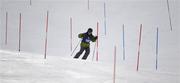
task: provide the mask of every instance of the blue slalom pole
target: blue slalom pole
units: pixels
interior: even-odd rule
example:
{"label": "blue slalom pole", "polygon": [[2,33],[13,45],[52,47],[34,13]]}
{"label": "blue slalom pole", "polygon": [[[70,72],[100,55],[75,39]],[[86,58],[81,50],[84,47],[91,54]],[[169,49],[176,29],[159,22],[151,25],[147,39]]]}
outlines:
{"label": "blue slalom pole", "polygon": [[106,34],[106,5],[104,1],[104,26],[105,36]]}
{"label": "blue slalom pole", "polygon": [[157,26],[157,30],[156,37],[157,35],[156,40],[156,71],[158,68],[158,50],[159,46],[158,48],[159,41],[158,43],[159,39],[159,31]]}
{"label": "blue slalom pole", "polygon": [[104,32],[106,36],[106,18],[104,18]]}
{"label": "blue slalom pole", "polygon": [[106,17],[106,3],[104,1],[104,17]]}
{"label": "blue slalom pole", "polygon": [[123,32],[123,60],[125,60],[125,38],[124,27],[124,23],[122,28],[123,30],[122,29]]}

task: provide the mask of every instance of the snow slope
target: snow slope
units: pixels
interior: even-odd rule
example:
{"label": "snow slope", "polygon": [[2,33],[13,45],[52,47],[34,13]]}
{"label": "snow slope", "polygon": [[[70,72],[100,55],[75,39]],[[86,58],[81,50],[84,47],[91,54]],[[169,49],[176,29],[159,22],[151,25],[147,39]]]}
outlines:
{"label": "snow slope", "polygon": [[[51,56],[46,60],[41,58],[40,55],[37,55],[25,53],[16,53],[4,51],[0,51],[0,67],[1,65],[0,72],[0,83],[112,83],[113,77],[113,65],[111,64],[106,64],[98,62],[87,60],[88,61],[70,59],[56,56]],[[178,78],[180,75],[175,73],[170,73],[158,71],[141,71],[137,72],[129,67],[123,63],[119,64],[117,64],[116,79],[116,83],[179,83]]]}
{"label": "snow slope", "polygon": [[[32,5],[30,5],[29,0],[1,0],[0,8],[1,6],[0,15],[0,50],[8,50],[12,52],[5,51],[1,51],[0,58],[0,83],[112,83],[113,77],[113,49],[116,44],[117,50],[117,71],[116,82],[131,83],[179,83],[180,67],[179,61],[180,59],[180,40],[180,31],[179,27],[180,15],[180,0],[169,0],[169,3],[171,12],[173,31],[170,31],[169,21],[166,0],[90,0],[90,8],[88,11],[87,4],[88,0],[32,0]],[[99,62],[92,61],[91,62],[94,48],[94,43],[91,44],[91,53],[89,56],[87,61],[77,60],[72,59],[70,55],[72,51],[70,49],[70,25],[69,23],[71,16],[73,20],[73,36],[72,40],[73,48],[74,49],[79,40],[77,36],[78,34],[86,31],[90,27],[94,29],[93,35],[94,33],[96,36],[96,23],[99,22]],[[49,26],[48,39],[47,60],[43,60],[44,54],[44,46],[46,22],[46,14],[49,10]],[[140,24],[143,24],[142,36],[142,40],[140,52],[140,59],[139,72],[136,72],[136,64],[138,47],[139,31]],[[156,32],[157,26],[159,29],[158,70],[155,69],[156,41]],[[123,51],[122,44],[122,25],[125,24],[125,38],[126,60],[123,62],[122,55]],[[21,52],[17,54],[19,41],[19,18],[20,12],[22,16]],[[107,33],[105,36],[104,21],[105,20],[104,13],[104,3],[106,6],[106,13]],[[6,35],[6,13],[8,13],[7,38],[7,44],[5,44]],[[80,49],[78,48],[74,54]],[[30,53],[23,53],[28,52]]]}

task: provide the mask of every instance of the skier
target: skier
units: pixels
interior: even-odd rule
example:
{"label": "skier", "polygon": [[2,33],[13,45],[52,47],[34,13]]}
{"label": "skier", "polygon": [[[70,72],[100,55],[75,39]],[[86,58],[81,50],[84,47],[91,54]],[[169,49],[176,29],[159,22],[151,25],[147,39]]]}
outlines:
{"label": "skier", "polygon": [[86,60],[90,52],[90,41],[95,42],[97,40],[97,36],[93,36],[92,34],[93,30],[92,28],[89,28],[87,32],[79,34],[78,37],[82,39],[80,46],[80,51],[73,57],[75,58],[79,58],[80,56],[84,51],[85,49],[85,53],[83,57],[81,58],[84,60]]}

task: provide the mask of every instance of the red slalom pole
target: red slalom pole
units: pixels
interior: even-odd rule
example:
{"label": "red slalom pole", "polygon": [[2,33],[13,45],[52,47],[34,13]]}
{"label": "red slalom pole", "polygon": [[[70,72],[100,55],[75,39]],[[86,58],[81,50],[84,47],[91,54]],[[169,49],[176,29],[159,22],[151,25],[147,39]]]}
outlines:
{"label": "red slalom pole", "polygon": [[7,45],[8,32],[8,12],[6,12],[6,27],[5,40],[5,45]]}
{"label": "red slalom pole", "polygon": [[114,46],[114,60],[113,73],[113,83],[115,83],[116,75],[116,46]]}
{"label": "red slalom pole", "polygon": [[136,68],[137,72],[139,69],[139,65],[140,55],[140,51],[141,41],[142,29],[142,25],[141,23],[140,28],[139,41],[138,51],[137,64],[137,70]]}
{"label": "red slalom pole", "polygon": [[70,48],[72,52],[72,17],[70,17]]}
{"label": "red slalom pole", "polygon": [[46,22],[46,31],[45,44],[45,50],[44,59],[46,59],[47,53],[47,44],[48,40],[47,42],[48,38],[47,40],[48,32],[48,27],[49,15],[49,11],[47,11]]}
{"label": "red slalom pole", "polygon": [[[99,58],[98,51],[98,40],[97,38],[96,45],[97,49],[96,50],[96,60],[97,62]],[[99,23],[97,21],[97,36],[99,36]]]}
{"label": "red slalom pole", "polygon": [[167,0],[167,6],[169,19],[169,23],[171,31],[172,31],[173,27],[172,26],[172,21],[170,9],[169,0]]}
{"label": "red slalom pole", "polygon": [[157,26],[156,39],[156,71],[158,68],[158,55],[159,43],[159,30]]}
{"label": "red slalom pole", "polygon": [[22,22],[22,17],[20,12],[19,17],[19,53],[21,50],[21,34]]}

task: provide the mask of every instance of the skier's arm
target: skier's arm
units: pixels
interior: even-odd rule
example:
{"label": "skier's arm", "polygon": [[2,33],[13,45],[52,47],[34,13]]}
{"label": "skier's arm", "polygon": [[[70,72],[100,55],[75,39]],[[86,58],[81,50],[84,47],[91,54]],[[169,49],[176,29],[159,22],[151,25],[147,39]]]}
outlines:
{"label": "skier's arm", "polygon": [[84,36],[84,34],[82,33],[78,35],[79,38],[83,38]]}

